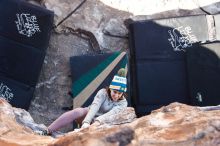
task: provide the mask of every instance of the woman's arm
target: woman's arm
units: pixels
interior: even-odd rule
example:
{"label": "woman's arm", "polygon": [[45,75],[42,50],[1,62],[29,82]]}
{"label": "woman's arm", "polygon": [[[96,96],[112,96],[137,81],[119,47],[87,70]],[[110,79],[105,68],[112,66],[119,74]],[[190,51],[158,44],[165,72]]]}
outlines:
{"label": "woman's arm", "polygon": [[109,116],[119,113],[119,112],[127,107],[127,103],[128,104],[126,99],[122,99],[124,100],[121,100],[115,104],[113,108],[111,110],[104,114],[96,118],[95,121],[97,121],[101,123],[103,123],[107,118],[108,120]]}
{"label": "woman's arm", "polygon": [[86,123],[90,124],[95,115],[98,111],[103,102],[105,101],[106,97],[106,89],[102,89],[100,90],[99,90],[95,97],[94,98],[94,99],[85,118],[82,123],[84,123],[82,124]]}

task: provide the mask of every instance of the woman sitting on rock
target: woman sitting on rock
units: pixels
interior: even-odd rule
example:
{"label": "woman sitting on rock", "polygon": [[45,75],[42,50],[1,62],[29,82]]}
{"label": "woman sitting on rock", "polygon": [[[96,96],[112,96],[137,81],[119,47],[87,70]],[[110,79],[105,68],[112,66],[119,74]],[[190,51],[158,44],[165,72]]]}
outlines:
{"label": "woman sitting on rock", "polygon": [[118,72],[118,74],[114,76],[114,77],[109,87],[99,90],[94,98],[93,102],[92,103],[89,107],[81,108],[77,108],[67,112],[63,114],[50,125],[47,129],[42,131],[40,134],[43,135],[49,135],[63,127],[75,121],[79,122],[81,118],[82,119],[83,119],[81,128],[85,128],[89,127],[91,123],[92,123],[97,126],[101,124],[110,116],[118,113],[123,109],[127,107],[127,101],[125,98],[124,93],[126,92],[127,86],[126,88],[127,81],[125,75],[126,77],[126,72],[124,68],[121,68]]}

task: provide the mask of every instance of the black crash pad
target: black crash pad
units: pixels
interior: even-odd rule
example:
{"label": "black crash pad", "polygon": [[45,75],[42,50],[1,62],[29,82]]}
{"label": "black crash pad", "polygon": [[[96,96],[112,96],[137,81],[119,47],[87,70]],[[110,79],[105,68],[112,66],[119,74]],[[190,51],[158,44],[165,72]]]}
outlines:
{"label": "black crash pad", "polygon": [[189,85],[191,101],[192,105],[202,106],[206,106],[219,105],[220,103],[220,93],[219,89],[220,85],[220,42],[216,42],[212,43],[199,45],[187,51],[187,64],[189,81]]}
{"label": "black crash pad", "polygon": [[18,43],[17,43],[6,38],[0,37],[0,75],[3,76],[7,77],[27,85],[30,86],[34,87],[36,85],[41,69],[44,60],[45,54],[45,52],[39,50],[32,47],[26,46],[22,44]]}
{"label": "black crash pad", "polygon": [[162,104],[164,105],[177,101],[183,103],[188,103],[189,99],[188,96],[187,79],[186,68],[184,68],[185,62],[183,61],[177,61],[161,60],[157,61],[153,60],[155,61],[138,62],[136,65],[136,69],[137,89],[137,95],[136,100],[138,100],[139,104],[145,105],[158,105]]}
{"label": "black crash pad", "polygon": [[[54,13],[53,12],[42,7],[34,5],[23,0],[0,0],[0,19],[1,17],[0,26],[0,71],[1,95],[9,101],[13,106],[28,109],[39,76],[49,42],[51,30],[52,30]],[[10,99],[10,95],[14,95],[12,99]]]}
{"label": "black crash pad", "polygon": [[[129,57],[131,80],[131,92],[130,92],[132,103],[135,108],[138,115],[145,115],[155,108],[164,105],[166,105],[172,102],[190,103],[188,87],[186,64],[186,52],[199,42],[203,42],[208,40],[208,29],[206,17],[205,15],[199,15],[197,16],[192,16],[172,18],[152,20],[140,21],[133,22],[129,26],[129,40],[130,46]],[[199,27],[195,22],[199,22]]]}
{"label": "black crash pad", "polygon": [[1,35],[8,38],[20,43],[34,47],[41,50],[45,50],[48,46],[51,31],[53,23],[53,19],[54,15],[53,12],[42,7],[31,4],[23,0],[0,0],[0,19],[1,17],[0,26],[0,35]]}
{"label": "black crash pad", "polygon": [[22,108],[28,110],[30,103],[31,100],[33,96],[34,90],[34,88],[18,82],[14,80],[13,80],[0,76],[0,97],[4,97],[11,105],[16,107],[18,108]]}

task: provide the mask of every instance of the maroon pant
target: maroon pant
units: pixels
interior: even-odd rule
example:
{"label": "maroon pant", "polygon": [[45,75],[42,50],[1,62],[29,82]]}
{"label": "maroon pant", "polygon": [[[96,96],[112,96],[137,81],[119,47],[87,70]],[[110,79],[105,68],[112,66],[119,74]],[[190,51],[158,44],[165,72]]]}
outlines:
{"label": "maroon pant", "polygon": [[70,111],[64,113],[59,117],[50,125],[49,125],[48,129],[50,133],[54,132],[67,125],[68,124],[73,123],[71,122],[75,121],[80,124],[81,124],[81,123],[85,117],[88,112],[89,108],[77,108],[75,109],[74,109]]}

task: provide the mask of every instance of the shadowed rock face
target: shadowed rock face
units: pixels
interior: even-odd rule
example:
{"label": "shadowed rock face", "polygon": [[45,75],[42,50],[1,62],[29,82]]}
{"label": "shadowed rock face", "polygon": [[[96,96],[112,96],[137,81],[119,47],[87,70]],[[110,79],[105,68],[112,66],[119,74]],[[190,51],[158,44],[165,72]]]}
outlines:
{"label": "shadowed rock face", "polygon": [[70,132],[61,137],[55,139],[48,136],[41,136],[34,134],[33,130],[38,129],[41,125],[36,124],[25,110],[14,108],[4,100],[0,98],[0,145],[9,146],[70,146],[74,145],[81,146],[89,146],[93,145],[102,146],[126,146],[124,145],[133,146],[216,146],[220,145],[220,110],[215,110],[207,111],[200,108],[190,106],[178,103],[173,103],[154,111],[149,115],[136,119],[133,108],[128,108],[120,113],[109,119],[116,119],[115,122],[108,122],[97,127],[95,126],[90,126],[89,128],[83,129],[77,132],[75,131]]}

